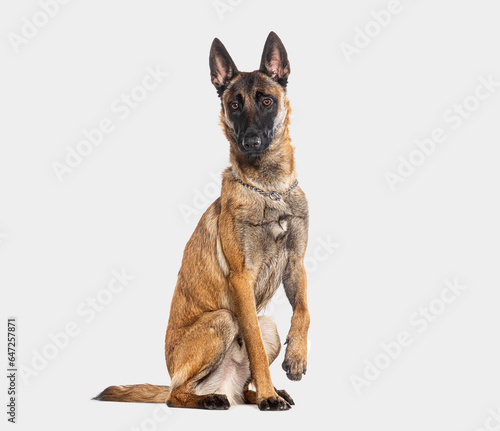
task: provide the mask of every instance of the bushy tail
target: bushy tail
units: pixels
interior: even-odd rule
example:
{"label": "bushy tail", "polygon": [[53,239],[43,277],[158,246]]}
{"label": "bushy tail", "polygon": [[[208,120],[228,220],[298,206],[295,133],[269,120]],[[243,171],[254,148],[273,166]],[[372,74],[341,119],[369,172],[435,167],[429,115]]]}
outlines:
{"label": "bushy tail", "polygon": [[160,403],[165,403],[170,393],[170,386],[162,386],[147,384],[139,384],[137,385],[115,386],[111,386],[107,388],[94,398],[94,400],[106,401],[127,402]]}

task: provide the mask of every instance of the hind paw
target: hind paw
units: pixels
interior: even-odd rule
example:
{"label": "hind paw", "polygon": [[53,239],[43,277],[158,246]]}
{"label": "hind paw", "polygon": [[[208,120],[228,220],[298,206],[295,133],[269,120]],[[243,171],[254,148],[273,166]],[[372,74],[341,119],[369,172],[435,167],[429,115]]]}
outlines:
{"label": "hind paw", "polygon": [[212,394],[204,397],[201,403],[201,407],[204,409],[215,410],[225,410],[229,409],[230,405],[226,395],[220,394]]}

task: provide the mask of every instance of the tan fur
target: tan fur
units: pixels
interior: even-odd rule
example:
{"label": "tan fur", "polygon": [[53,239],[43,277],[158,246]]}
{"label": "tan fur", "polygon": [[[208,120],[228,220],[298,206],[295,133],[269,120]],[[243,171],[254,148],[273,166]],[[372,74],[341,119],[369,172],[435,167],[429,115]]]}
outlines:
{"label": "tan fur", "polygon": [[111,386],[107,388],[100,394],[93,399],[104,401],[140,402],[147,403],[165,403],[170,393],[170,387],[166,386],[161,386],[146,384],[138,384],[140,385],[116,386]]}
{"label": "tan fur", "polygon": [[[118,401],[164,402],[173,407],[212,408],[229,408],[229,402],[249,402],[258,404],[261,409],[288,409],[293,402],[287,392],[275,390],[268,367],[280,352],[280,342],[276,327],[272,320],[258,314],[269,302],[282,282],[293,309],[293,314],[283,366],[291,380],[299,380],[307,367],[307,335],[309,320],[306,293],[306,276],[303,261],[307,244],[308,208],[304,192],[298,186],[277,202],[239,184],[234,177],[263,190],[284,193],[297,180],[294,153],[288,129],[290,122],[290,106],[283,87],[262,71],[252,72],[253,86],[246,94],[238,83],[248,75],[240,71],[222,95],[221,125],[230,145],[230,166],[223,172],[221,195],[204,213],[186,247],[172,300],[165,342],[166,363],[172,382],[171,388],[146,385],[107,388],[96,399]],[[225,107],[236,91],[250,104],[257,90],[276,98],[278,107],[274,137],[267,151],[257,159],[249,160],[238,149],[231,121]],[[222,85],[225,74],[217,72],[212,74],[215,85]],[[256,391],[247,390],[250,382],[254,384]],[[216,59],[213,63],[218,68],[220,62]],[[249,106],[247,115],[253,115]]]}

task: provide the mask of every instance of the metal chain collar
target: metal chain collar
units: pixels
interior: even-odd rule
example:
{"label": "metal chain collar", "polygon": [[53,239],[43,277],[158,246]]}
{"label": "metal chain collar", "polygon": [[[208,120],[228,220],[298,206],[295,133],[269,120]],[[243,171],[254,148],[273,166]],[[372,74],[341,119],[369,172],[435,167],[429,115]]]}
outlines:
{"label": "metal chain collar", "polygon": [[260,189],[254,186],[244,183],[233,174],[234,179],[239,183],[244,186],[252,190],[257,192],[262,195],[267,197],[274,201],[278,201],[282,199],[283,197],[287,195],[294,189],[298,186],[298,180],[296,180],[294,184],[285,192],[283,193],[279,193],[275,191],[273,191],[269,193],[267,193]]}

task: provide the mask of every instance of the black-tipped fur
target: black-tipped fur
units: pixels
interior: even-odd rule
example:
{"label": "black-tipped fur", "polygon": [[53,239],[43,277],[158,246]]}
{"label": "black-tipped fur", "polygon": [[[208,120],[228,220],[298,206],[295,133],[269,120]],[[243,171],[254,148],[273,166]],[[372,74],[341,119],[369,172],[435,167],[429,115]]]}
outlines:
{"label": "black-tipped fur", "polygon": [[290,71],[290,66],[286,50],[281,40],[276,33],[270,32],[266,41],[261,59],[260,70],[261,72],[265,73],[280,84],[284,88],[286,88]]}
{"label": "black-tipped fur", "polygon": [[131,402],[156,403],[165,403],[170,393],[170,386],[162,386],[146,384],[137,384],[139,385],[115,386],[110,386],[97,395],[93,400],[106,401]]}
{"label": "black-tipped fur", "polygon": [[209,63],[211,75],[211,80],[218,93],[219,97],[221,97],[229,82],[238,74],[238,70],[236,66],[225,47],[219,39],[215,37],[210,50]]}

